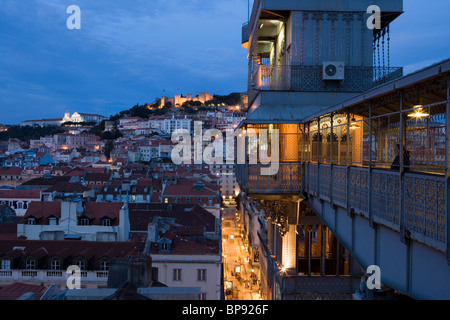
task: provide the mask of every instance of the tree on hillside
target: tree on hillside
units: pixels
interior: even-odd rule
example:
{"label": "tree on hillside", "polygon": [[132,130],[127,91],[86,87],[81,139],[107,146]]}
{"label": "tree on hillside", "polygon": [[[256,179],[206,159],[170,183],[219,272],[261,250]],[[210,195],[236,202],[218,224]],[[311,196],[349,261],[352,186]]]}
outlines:
{"label": "tree on hillside", "polygon": [[0,132],[0,141],[7,141],[10,139],[18,139],[25,142],[29,142],[29,140],[35,140],[39,139],[43,137],[65,132],[64,129],[58,126],[46,126],[42,127],[38,126],[11,126],[8,131]]}
{"label": "tree on hillside", "polygon": [[111,153],[114,149],[114,142],[113,140],[109,140],[105,143],[103,152],[106,158],[109,160],[111,159]]}

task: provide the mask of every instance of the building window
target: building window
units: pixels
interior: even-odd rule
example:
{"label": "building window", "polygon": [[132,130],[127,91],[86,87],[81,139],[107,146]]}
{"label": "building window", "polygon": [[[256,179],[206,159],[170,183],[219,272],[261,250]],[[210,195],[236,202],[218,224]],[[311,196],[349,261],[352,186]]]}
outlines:
{"label": "building window", "polygon": [[49,218],[49,225],[58,225],[58,219],[54,217],[50,217],[52,218]]}
{"label": "building window", "polygon": [[102,226],[111,226],[111,220],[112,219],[106,218],[102,220]]}
{"label": "building window", "polygon": [[191,199],[192,198],[188,197],[187,196],[186,201],[187,204],[191,204]]}
{"label": "building window", "polygon": [[34,259],[31,259],[26,261],[26,267],[25,265],[26,270],[34,270],[36,268],[36,264]]}
{"label": "building window", "polygon": [[100,262],[100,271],[109,271],[109,262],[107,261],[104,261]]}
{"label": "building window", "polygon": [[80,225],[83,226],[88,226],[89,224],[89,219],[85,218],[81,218],[83,219],[80,219]]}
{"label": "building window", "polygon": [[202,198],[198,198],[197,200],[197,204],[202,204]]}
{"label": "building window", "polygon": [[9,260],[1,260],[0,269],[3,270],[10,270],[11,268],[11,261]]}
{"label": "building window", "polygon": [[29,225],[36,225],[36,221],[35,218],[28,218],[27,223]]}
{"label": "building window", "polygon": [[76,264],[80,269],[82,271],[86,270],[86,265],[85,261],[81,260],[80,260],[76,262]]}
{"label": "building window", "polygon": [[54,260],[52,261],[51,262],[51,270],[60,270],[61,268],[61,264],[59,260]]}
{"label": "building window", "polygon": [[182,269],[173,269],[173,281],[176,281],[181,282],[182,280]]}
{"label": "building window", "polygon": [[169,244],[167,243],[161,243],[160,246],[160,251],[169,251]]}
{"label": "building window", "polygon": [[205,269],[197,269],[197,281],[207,281],[207,270]]}

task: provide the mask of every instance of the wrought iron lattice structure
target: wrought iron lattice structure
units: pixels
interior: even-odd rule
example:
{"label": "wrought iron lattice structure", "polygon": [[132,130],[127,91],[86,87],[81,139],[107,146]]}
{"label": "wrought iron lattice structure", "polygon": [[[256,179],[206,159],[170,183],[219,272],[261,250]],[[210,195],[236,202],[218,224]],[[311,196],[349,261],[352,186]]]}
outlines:
{"label": "wrought iron lattice structure", "polygon": [[312,66],[286,66],[258,65],[256,71],[253,72],[252,83],[256,85],[255,88],[262,91],[277,91],[318,92],[342,92],[357,93],[366,91],[380,85],[396,79],[403,75],[403,68],[391,67],[345,67],[346,78],[342,81],[323,81],[323,71],[322,67]]}
{"label": "wrought iron lattice structure", "polygon": [[402,239],[412,239],[445,253],[449,247],[448,230],[447,196],[449,171],[449,120],[450,104],[449,73],[419,80],[405,87],[388,86],[391,90],[343,107],[339,106],[301,120],[301,132],[288,137],[299,140],[284,144],[283,149],[295,144],[299,152],[294,156],[279,162],[280,169],[277,175],[261,177],[259,165],[242,166],[246,171],[240,179],[245,181],[245,191],[257,194],[307,194],[342,207],[367,218],[373,223],[380,224],[400,233]]}

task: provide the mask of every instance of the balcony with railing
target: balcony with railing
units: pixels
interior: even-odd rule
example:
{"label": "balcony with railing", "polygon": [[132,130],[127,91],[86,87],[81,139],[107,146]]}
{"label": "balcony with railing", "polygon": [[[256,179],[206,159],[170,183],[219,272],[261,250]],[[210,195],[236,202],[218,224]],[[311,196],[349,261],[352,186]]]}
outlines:
{"label": "balcony with railing", "polygon": [[310,195],[338,206],[352,211],[376,223],[387,227],[419,242],[423,243],[445,253],[447,246],[447,224],[445,203],[446,199],[445,191],[446,179],[442,176],[419,173],[408,173],[402,174],[388,170],[374,169],[309,163],[304,165],[305,173],[305,180],[304,191]]}
{"label": "balcony with railing", "polygon": [[[270,277],[275,279],[278,284],[278,290],[276,290],[274,299],[289,300],[308,300],[323,299],[344,300],[351,299],[353,293],[356,292],[361,281],[360,277],[352,275],[337,275],[332,272],[327,272],[323,274],[318,273],[316,274],[308,275],[301,273],[296,274],[288,273],[281,268],[276,256],[271,254],[269,248],[265,244],[264,249],[267,255],[267,273]],[[330,267],[332,263],[327,263]]]}
{"label": "balcony with railing", "polygon": [[[351,300],[353,293],[359,289],[361,278],[356,276],[284,276],[282,279],[282,287],[281,291],[283,296],[282,298],[286,300],[327,299],[338,300]],[[331,294],[329,289],[332,288],[333,292]]]}
{"label": "balcony with railing", "polygon": [[[28,282],[66,282],[70,274],[62,270],[27,270],[13,269],[11,270],[0,270],[0,282],[9,282],[13,281]],[[81,271],[80,274],[81,278],[81,282],[107,283],[109,271]]]}
{"label": "balcony with railing", "polygon": [[[238,181],[248,196],[260,195],[270,200],[269,196],[302,195],[310,199],[318,199],[367,218],[372,222],[386,227],[399,233],[402,239],[410,238],[444,253],[448,250],[448,219],[447,204],[449,149],[448,115],[450,111],[448,91],[449,81],[447,74],[418,80],[420,75],[415,74],[413,83],[404,78],[390,86],[386,94],[381,94],[379,88],[374,96],[370,91],[365,94],[374,98],[358,97],[326,111],[301,120],[302,133],[289,137],[280,135],[280,153],[279,170],[273,176],[263,176],[261,170],[267,166],[260,164],[248,164],[237,166]],[[428,73],[424,69],[424,76],[429,77]]]}
{"label": "balcony with railing", "polygon": [[261,173],[263,168],[268,168],[268,166],[260,164],[256,164],[238,165],[236,171],[238,182],[247,194],[271,194],[294,195],[299,195],[301,188],[302,174],[301,167],[301,163],[298,162],[294,163],[276,163],[271,166],[278,166],[278,172],[274,175],[262,175]]}
{"label": "balcony with railing", "polygon": [[[253,135],[248,132],[247,136],[249,140],[249,144],[248,148],[249,156],[245,164],[238,164],[236,167],[236,175],[238,182],[243,190],[248,194],[269,194],[298,195],[301,187],[302,174],[301,169],[300,135],[298,132],[298,125],[290,125],[282,124],[274,126],[278,131],[277,135],[270,134],[266,143],[260,140],[259,143],[252,142]],[[269,127],[261,126],[250,128],[248,130],[267,130]],[[266,158],[273,148],[280,149],[277,154],[271,154],[271,158]],[[258,132],[262,135],[262,131]],[[277,140],[275,144],[274,138]]]}
{"label": "balcony with railing", "polygon": [[251,82],[255,90],[266,91],[285,91],[308,92],[343,92],[354,93],[363,92],[403,76],[403,68],[395,67],[345,67],[345,80],[323,81],[323,68],[320,66],[291,66],[269,65],[259,65],[253,74]]}

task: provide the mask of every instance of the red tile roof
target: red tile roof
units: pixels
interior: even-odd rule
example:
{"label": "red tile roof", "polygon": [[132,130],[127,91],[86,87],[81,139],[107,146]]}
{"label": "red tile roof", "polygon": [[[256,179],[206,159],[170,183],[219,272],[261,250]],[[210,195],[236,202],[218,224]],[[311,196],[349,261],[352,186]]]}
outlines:
{"label": "red tile roof", "polygon": [[56,183],[56,184],[45,190],[45,192],[56,192],[54,191],[61,193],[81,193],[91,190],[79,183],[61,182]]}
{"label": "red tile roof", "polygon": [[35,293],[36,300],[40,299],[47,289],[47,287],[43,286],[33,285],[16,282],[14,283],[0,288],[0,300],[15,300],[24,294],[31,292]]}
{"label": "red tile roof", "polygon": [[195,188],[195,185],[200,181],[194,180],[181,180],[175,185],[167,185],[163,193],[163,196],[209,196],[213,197],[219,195],[219,188],[203,181],[200,182],[204,185],[204,188],[202,189]]}
{"label": "red tile roof", "polygon": [[[215,232],[215,217],[205,209],[198,205],[176,204],[172,205],[153,203],[151,204],[129,204],[130,230],[133,231],[146,231],[149,223],[156,217],[160,217],[175,218],[178,225],[181,226],[191,228],[199,227],[204,228],[206,232]],[[171,205],[171,210],[169,209]]]}
{"label": "red tile roof", "polygon": [[[116,242],[83,241],[33,240],[24,240],[17,239],[13,240],[8,240],[0,241],[0,257],[7,255],[14,259],[12,269],[21,268],[23,260],[31,254],[40,260],[38,264],[39,268],[44,270],[50,268],[49,258],[57,256],[63,259],[66,265],[61,267],[65,268],[72,264],[74,259],[81,256],[89,260],[88,270],[98,270],[99,266],[97,264],[99,260],[105,257],[110,259],[119,258],[126,258],[138,255],[142,253],[146,243],[138,241]],[[24,248],[23,250],[16,248]]]}
{"label": "red tile roof", "polygon": [[84,178],[85,181],[106,181],[110,180],[111,176],[111,173],[95,173],[87,172]]}
{"label": "red tile roof", "polygon": [[[171,230],[166,232],[165,236],[163,237],[168,238],[170,233],[171,235],[170,237],[172,242],[170,254],[182,254],[184,255],[189,254],[217,254],[220,252],[219,243],[218,241],[205,240],[205,242],[203,243],[189,239],[189,238],[178,235]],[[158,244],[152,244],[150,247],[149,254],[159,254]]]}
{"label": "red tile roof", "polygon": [[36,224],[46,224],[46,222],[41,220],[52,216],[60,218],[61,214],[61,202],[31,202],[31,203],[23,219],[22,218],[22,223],[26,223],[26,218],[33,217],[38,220]]}
{"label": "red tile roof", "polygon": [[0,199],[34,199],[39,200],[40,198],[40,190],[0,190]]}
{"label": "red tile roof", "polygon": [[9,240],[16,239],[17,237],[17,223],[0,223],[0,240]]}
{"label": "red tile roof", "polygon": [[119,223],[119,213],[122,208],[125,204],[123,202],[115,203],[108,203],[90,202],[85,203],[85,210],[83,213],[83,215],[91,219],[91,225],[101,225],[102,221],[101,220],[102,218],[107,217],[113,220],[111,224],[113,226],[117,226]]}
{"label": "red tile roof", "polygon": [[[105,217],[112,219],[112,226],[117,226],[119,223],[119,213],[124,204],[123,202],[115,203],[86,202],[84,205],[84,211],[82,215],[90,219],[90,225],[101,225],[102,223],[101,219]],[[61,202],[32,202],[30,206],[22,220],[22,223],[26,223],[29,217],[33,217],[37,219],[36,224],[39,225],[46,225],[48,218],[52,217],[61,218]]]}
{"label": "red tile roof", "polygon": [[59,182],[69,182],[70,178],[69,176],[54,176],[47,178],[48,177],[36,178],[28,181],[22,184],[24,186],[52,186]]}
{"label": "red tile roof", "polygon": [[4,167],[0,168],[0,176],[20,176],[24,170],[24,167]]}
{"label": "red tile roof", "polygon": [[106,168],[97,168],[89,167],[83,168],[77,167],[73,169],[65,174],[65,176],[79,176],[79,177],[83,176],[87,173],[104,173],[105,169]]}

